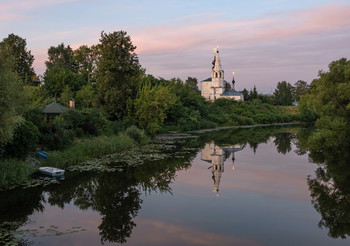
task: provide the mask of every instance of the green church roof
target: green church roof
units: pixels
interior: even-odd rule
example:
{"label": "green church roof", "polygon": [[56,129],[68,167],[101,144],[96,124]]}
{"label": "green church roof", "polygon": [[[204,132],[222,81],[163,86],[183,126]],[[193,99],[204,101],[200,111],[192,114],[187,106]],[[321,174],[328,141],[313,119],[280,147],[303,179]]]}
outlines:
{"label": "green church roof", "polygon": [[44,113],[49,114],[59,114],[69,110],[67,107],[63,106],[56,102],[54,102],[50,104],[45,106],[43,110]]}

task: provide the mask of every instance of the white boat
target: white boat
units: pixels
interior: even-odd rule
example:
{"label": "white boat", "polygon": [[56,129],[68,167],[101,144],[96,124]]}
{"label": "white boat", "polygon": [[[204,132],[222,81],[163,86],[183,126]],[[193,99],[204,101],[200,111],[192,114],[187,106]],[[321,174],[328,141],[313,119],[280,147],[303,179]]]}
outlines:
{"label": "white boat", "polygon": [[54,177],[60,176],[64,175],[65,171],[65,170],[60,169],[52,167],[39,167],[39,172],[46,175]]}

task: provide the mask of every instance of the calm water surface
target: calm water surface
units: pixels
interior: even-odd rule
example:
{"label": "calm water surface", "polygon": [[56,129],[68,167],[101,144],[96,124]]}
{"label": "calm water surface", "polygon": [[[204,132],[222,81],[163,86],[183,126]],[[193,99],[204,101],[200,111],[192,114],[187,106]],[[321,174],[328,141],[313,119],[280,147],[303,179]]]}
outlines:
{"label": "calm water surface", "polygon": [[122,243],[129,245],[324,245],[349,245],[349,239],[333,238],[329,236],[329,228],[317,226],[323,217],[313,206],[308,180],[316,179],[316,172],[318,165],[310,163],[308,155],[302,148],[300,128],[268,128],[258,130],[224,131],[181,141],[177,145],[178,150],[183,151],[182,156],[148,163],[141,167],[121,173],[83,173],[79,176],[67,177],[61,184],[23,190],[14,195],[14,191],[1,194],[2,205],[1,210],[2,222],[17,221],[19,225],[16,231],[24,234],[22,245],[98,245],[115,245]]}

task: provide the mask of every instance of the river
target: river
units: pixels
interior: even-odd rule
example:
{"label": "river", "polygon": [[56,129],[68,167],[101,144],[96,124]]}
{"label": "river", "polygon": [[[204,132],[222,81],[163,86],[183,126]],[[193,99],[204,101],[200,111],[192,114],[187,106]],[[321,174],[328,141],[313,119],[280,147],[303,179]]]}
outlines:
{"label": "river", "polygon": [[[191,136],[172,135],[160,136],[157,141],[158,146],[165,146],[159,154],[153,153],[154,161],[145,161],[142,165],[115,171],[68,171],[64,179],[56,183],[51,181],[34,187],[19,187],[13,190],[0,193],[1,230],[0,237],[5,245],[117,245],[122,243],[126,245],[294,245],[349,245],[349,221],[338,222],[339,218],[324,218],[323,216],[335,215],[334,211],[327,212],[327,206],[318,193],[321,185],[319,174],[320,164],[314,164],[309,152],[305,146],[306,140],[311,131],[302,127],[266,127],[262,128],[225,130]],[[346,206],[342,206],[338,214],[349,214],[349,201]]]}

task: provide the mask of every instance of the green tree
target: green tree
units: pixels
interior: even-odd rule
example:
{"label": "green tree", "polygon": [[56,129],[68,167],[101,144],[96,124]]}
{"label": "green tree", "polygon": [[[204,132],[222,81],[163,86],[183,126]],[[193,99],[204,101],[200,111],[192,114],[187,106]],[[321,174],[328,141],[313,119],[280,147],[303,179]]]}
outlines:
{"label": "green tree", "polygon": [[65,85],[65,86],[62,92],[58,101],[63,105],[68,107],[69,105],[70,99],[73,98],[74,98],[74,94],[69,86],[70,85]]}
{"label": "green tree", "polygon": [[97,60],[98,58],[97,51],[97,47],[95,46],[89,47],[85,45],[81,45],[78,49],[74,50],[73,60],[76,65],[77,65],[78,69],[78,74],[82,75],[85,81],[90,84],[90,83],[94,82],[94,80],[93,75],[96,69]]}
{"label": "green tree", "polygon": [[249,97],[250,101],[255,100],[253,99],[258,99],[258,93],[255,85],[254,84],[253,90],[250,90]]}
{"label": "green tree", "polygon": [[332,148],[335,152],[339,148],[339,144],[349,138],[350,134],[350,61],[345,58],[329,63],[329,72],[320,71],[318,79],[313,80],[310,87],[310,91],[301,97],[301,109],[317,113],[320,117],[316,122],[316,127],[322,131],[317,132],[311,137],[310,142],[316,147],[323,149]]}
{"label": "green tree", "polygon": [[298,80],[294,85],[293,96],[293,100],[298,101],[299,101],[301,96],[306,93],[307,93],[309,89],[309,84],[308,86],[307,82],[300,80]]}
{"label": "green tree", "polygon": [[22,116],[24,105],[24,100],[22,92],[22,87],[20,79],[15,72],[13,72],[9,66],[9,57],[2,56],[2,52],[0,52],[0,146],[8,142],[12,139],[14,130],[19,123],[23,120]]}
{"label": "green tree", "polygon": [[31,51],[28,51],[26,45],[27,45],[26,40],[14,34],[9,34],[7,38],[3,39],[3,40],[0,44],[1,56],[8,60],[13,58],[12,70],[17,73],[21,80],[24,85],[32,85],[32,78],[34,74],[34,70],[32,66],[34,60],[34,56],[31,53]]}
{"label": "green tree", "polygon": [[153,136],[159,128],[160,128],[166,117],[166,110],[172,106],[175,102],[175,97],[170,91],[170,85],[166,86],[158,85],[152,87],[150,83],[144,83],[138,93],[134,103],[135,111],[135,116],[138,123],[140,127]]}
{"label": "green tree", "polygon": [[37,143],[38,143],[40,134],[38,129],[33,123],[29,121],[26,121],[16,127],[14,131],[14,135],[13,139],[6,147],[6,153],[9,157],[13,157],[24,158],[29,152],[34,151]]}
{"label": "green tree", "polygon": [[69,45],[65,47],[64,43],[62,43],[57,46],[58,47],[52,46],[48,49],[48,59],[45,63],[48,70],[56,66],[66,68],[74,72],[76,72],[78,68],[78,67],[73,58],[74,53],[72,49]]}
{"label": "green tree", "polygon": [[79,75],[68,68],[59,65],[55,65],[47,69],[44,75],[45,84],[44,86],[44,90],[46,90],[50,96],[58,98],[62,95],[61,94],[66,87],[67,85],[74,92],[75,92],[81,89],[81,88],[85,83],[85,82],[82,77],[79,76]]}
{"label": "green tree", "polygon": [[292,103],[292,96],[293,86],[285,81],[283,81],[277,83],[277,87],[274,92],[275,102],[276,105],[285,105],[285,106],[293,104]]}
{"label": "green tree", "polygon": [[241,93],[243,93],[244,99],[244,101],[249,101],[250,99],[248,90],[245,88],[244,88]]}
{"label": "green tree", "polygon": [[166,111],[167,117],[165,123],[166,125],[175,126],[179,129],[184,130],[197,130],[200,126],[200,122],[201,117],[207,114],[208,109],[207,104],[204,98],[200,95],[199,91],[195,90],[189,85],[184,83],[179,79],[173,79],[163,84],[166,85],[171,83],[171,93],[175,95],[176,99],[175,104]]}
{"label": "green tree", "polygon": [[80,108],[90,108],[97,107],[98,97],[98,92],[95,86],[90,84],[86,84],[88,85],[84,85],[80,90],[76,92],[75,101],[76,99],[76,106]]}
{"label": "green tree", "polygon": [[99,56],[97,65],[96,76],[97,83],[99,90],[99,100],[101,105],[110,115],[112,119],[121,119],[126,113],[126,103],[129,98],[134,98],[136,94],[138,82],[143,72],[137,56],[134,52],[137,47],[132,44],[130,36],[127,36],[127,33],[123,31],[120,31],[107,34],[102,31],[99,45],[98,46],[98,56]]}
{"label": "green tree", "polygon": [[190,87],[197,91],[199,90],[198,87],[198,82],[197,78],[192,77],[188,77],[186,81],[185,80],[185,84],[189,85]]}

